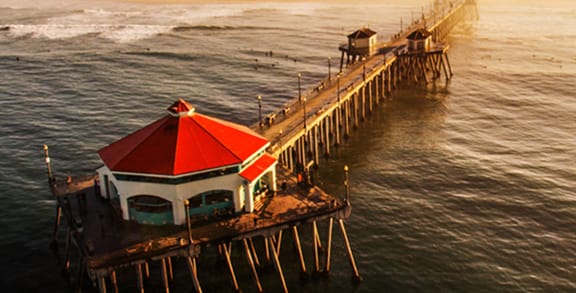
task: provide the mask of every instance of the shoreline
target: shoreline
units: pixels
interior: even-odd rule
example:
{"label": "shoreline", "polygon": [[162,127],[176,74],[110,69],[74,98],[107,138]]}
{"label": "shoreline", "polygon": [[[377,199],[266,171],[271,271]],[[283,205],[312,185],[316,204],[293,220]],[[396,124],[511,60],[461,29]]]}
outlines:
{"label": "shoreline", "polygon": [[327,1],[315,0],[311,1],[297,0],[241,0],[217,0],[213,1],[201,0],[119,0],[122,2],[128,3],[151,4],[243,4],[266,3],[299,3],[303,4],[322,3],[348,3],[351,1],[343,0],[333,0]]}

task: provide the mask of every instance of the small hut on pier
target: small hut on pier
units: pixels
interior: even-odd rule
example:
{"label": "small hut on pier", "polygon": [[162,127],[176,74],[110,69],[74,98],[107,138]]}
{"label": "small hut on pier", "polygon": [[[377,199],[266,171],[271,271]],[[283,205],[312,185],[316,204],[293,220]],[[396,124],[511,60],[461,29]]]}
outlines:
{"label": "small hut on pier", "polygon": [[100,193],[102,197],[109,200],[122,214],[123,219],[145,224],[186,224],[185,202],[188,201],[190,216],[208,217],[219,215],[253,211],[255,202],[267,192],[272,192],[276,190],[275,158],[265,152],[270,143],[263,137],[246,127],[197,113],[192,105],[181,99],[169,106],[167,115],[137,131],[101,149],[98,153],[105,165],[97,170],[99,178]]}
{"label": "small hut on pier", "polygon": [[408,52],[425,52],[430,50],[431,44],[431,39],[432,33],[427,30],[422,28],[416,30],[407,36],[408,44]]}
{"label": "small hut on pier", "polygon": [[348,50],[351,52],[355,52],[360,55],[369,56],[375,53],[375,49],[377,40],[377,33],[374,31],[366,27],[364,27],[348,35]]}
{"label": "small hut on pier", "polygon": [[346,65],[349,65],[358,61],[362,59],[362,57],[368,57],[376,53],[377,49],[377,33],[374,31],[366,27],[364,27],[352,33],[347,36],[348,42],[344,44],[340,45],[339,49],[341,52],[340,70],[341,72],[344,65],[344,59],[346,59]]}

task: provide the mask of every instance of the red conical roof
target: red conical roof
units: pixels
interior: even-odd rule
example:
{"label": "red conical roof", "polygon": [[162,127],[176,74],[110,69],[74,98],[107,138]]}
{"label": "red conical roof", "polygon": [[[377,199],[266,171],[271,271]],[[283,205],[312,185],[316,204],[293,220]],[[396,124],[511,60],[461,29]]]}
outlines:
{"label": "red conical roof", "polygon": [[122,172],[155,174],[162,175],[178,175],[240,164],[267,145],[268,141],[263,137],[246,127],[196,113],[193,106],[181,99],[168,108],[169,114],[141,129],[100,150],[99,155],[110,170]]}

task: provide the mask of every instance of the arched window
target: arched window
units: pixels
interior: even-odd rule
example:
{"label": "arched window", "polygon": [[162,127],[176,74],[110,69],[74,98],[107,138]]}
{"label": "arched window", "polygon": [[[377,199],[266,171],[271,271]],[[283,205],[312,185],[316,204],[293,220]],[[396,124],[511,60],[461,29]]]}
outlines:
{"label": "arched window", "polygon": [[136,220],[138,223],[155,225],[174,224],[173,217],[172,203],[169,201],[153,195],[138,195],[128,198],[129,215],[131,220]]}
{"label": "arched window", "polygon": [[189,211],[191,216],[197,216],[201,215],[208,216],[217,216],[225,214],[229,214],[233,212],[233,191],[227,190],[213,190],[205,192],[193,196],[188,199],[189,203]]}

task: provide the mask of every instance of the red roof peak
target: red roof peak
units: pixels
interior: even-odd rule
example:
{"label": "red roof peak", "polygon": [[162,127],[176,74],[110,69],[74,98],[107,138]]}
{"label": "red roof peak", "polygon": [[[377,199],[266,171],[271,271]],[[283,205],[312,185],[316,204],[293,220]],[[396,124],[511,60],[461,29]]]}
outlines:
{"label": "red roof peak", "polygon": [[215,170],[230,166],[239,166],[251,157],[264,149],[269,143],[266,139],[247,127],[207,116],[200,113],[195,113],[194,108],[184,100],[180,99],[168,108],[169,114],[133,133],[119,140],[100,150],[99,154],[103,161],[110,170],[118,172],[139,173],[176,176],[208,170]]}
{"label": "red roof peak", "polygon": [[195,108],[189,103],[180,97],[179,100],[175,102],[170,106],[167,109],[173,117],[174,116],[190,116],[195,113]]}

